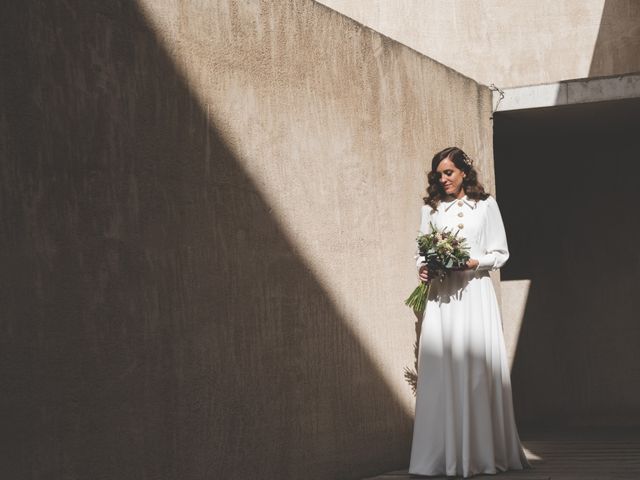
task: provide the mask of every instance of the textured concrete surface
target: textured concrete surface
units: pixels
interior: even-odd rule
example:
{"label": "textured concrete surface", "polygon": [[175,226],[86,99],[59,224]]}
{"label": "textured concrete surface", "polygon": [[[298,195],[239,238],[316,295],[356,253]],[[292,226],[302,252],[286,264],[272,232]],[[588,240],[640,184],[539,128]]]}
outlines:
{"label": "textured concrete surface", "polygon": [[495,84],[500,87],[507,87],[554,82],[568,79],[629,73],[640,71],[640,3],[635,0],[555,0],[506,2],[501,0],[488,0],[457,2],[443,2],[436,0],[317,0],[322,3],[440,62],[485,85]]}
{"label": "textured concrete surface", "polygon": [[493,91],[493,103],[495,111],[504,111],[534,108],[542,108],[563,105],[572,105],[625,99],[640,98],[640,73],[615,76],[573,80],[548,84],[509,88],[501,91]]}
{"label": "textured concrete surface", "polygon": [[0,221],[0,327],[3,476],[10,478],[172,479],[207,478],[358,478],[404,466],[409,456],[413,396],[403,377],[403,368],[414,363],[415,317],[402,303],[417,281],[412,257],[428,160],[436,150],[457,143],[477,160],[492,188],[491,91],[431,60],[311,1],[58,1],[4,2],[1,7],[2,77],[0,120]]}

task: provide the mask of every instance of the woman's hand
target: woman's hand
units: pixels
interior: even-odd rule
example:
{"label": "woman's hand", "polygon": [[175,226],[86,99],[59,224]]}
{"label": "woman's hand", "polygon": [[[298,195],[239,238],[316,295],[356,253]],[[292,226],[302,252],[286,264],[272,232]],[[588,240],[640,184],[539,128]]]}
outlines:
{"label": "woman's hand", "polygon": [[467,269],[471,269],[475,270],[478,265],[479,265],[479,261],[476,259],[469,259],[466,263],[466,265]]}
{"label": "woman's hand", "polygon": [[426,265],[424,265],[419,268],[419,276],[421,281],[427,283],[429,280],[428,270]]}

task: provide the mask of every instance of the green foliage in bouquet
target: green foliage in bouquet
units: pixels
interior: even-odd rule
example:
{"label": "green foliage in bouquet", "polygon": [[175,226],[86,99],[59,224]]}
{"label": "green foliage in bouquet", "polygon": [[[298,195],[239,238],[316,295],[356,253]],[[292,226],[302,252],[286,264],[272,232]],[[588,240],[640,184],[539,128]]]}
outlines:
{"label": "green foliage in bouquet", "polygon": [[424,257],[429,274],[429,281],[420,283],[404,303],[418,312],[424,311],[431,284],[434,279],[443,280],[448,271],[466,268],[466,263],[469,259],[469,249],[465,238],[458,236],[459,230],[453,231],[445,228],[441,230],[436,229],[434,225],[430,222],[431,232],[417,237],[419,255]]}

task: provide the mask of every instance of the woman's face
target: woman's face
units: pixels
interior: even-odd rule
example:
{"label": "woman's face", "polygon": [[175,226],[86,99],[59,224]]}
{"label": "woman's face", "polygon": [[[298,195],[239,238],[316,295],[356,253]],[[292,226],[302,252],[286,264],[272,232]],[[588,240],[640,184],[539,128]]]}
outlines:
{"label": "woman's face", "polygon": [[439,181],[446,195],[449,195],[458,198],[464,195],[464,190],[462,189],[462,185],[465,175],[463,171],[456,167],[454,164],[448,157],[440,162],[436,170],[440,175]]}

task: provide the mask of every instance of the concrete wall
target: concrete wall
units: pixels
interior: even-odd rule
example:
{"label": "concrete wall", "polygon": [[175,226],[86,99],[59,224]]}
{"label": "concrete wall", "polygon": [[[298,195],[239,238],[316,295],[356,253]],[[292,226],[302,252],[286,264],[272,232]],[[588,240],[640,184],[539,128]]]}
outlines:
{"label": "concrete wall", "polygon": [[507,2],[499,0],[448,2],[432,0],[317,0],[390,37],[403,43],[485,85],[495,84],[500,87],[546,83],[569,79],[628,73],[640,70],[640,4],[635,0],[552,0]]}
{"label": "concrete wall", "polygon": [[416,283],[413,254],[428,161],[436,150],[455,143],[477,159],[491,188],[490,92],[471,80],[316,3],[309,1],[68,1],[3,2],[2,44],[9,47],[2,59],[0,243],[1,377],[3,475],[9,478],[281,478],[357,478],[407,465],[414,399],[402,371],[413,365],[416,318],[402,303]]}

